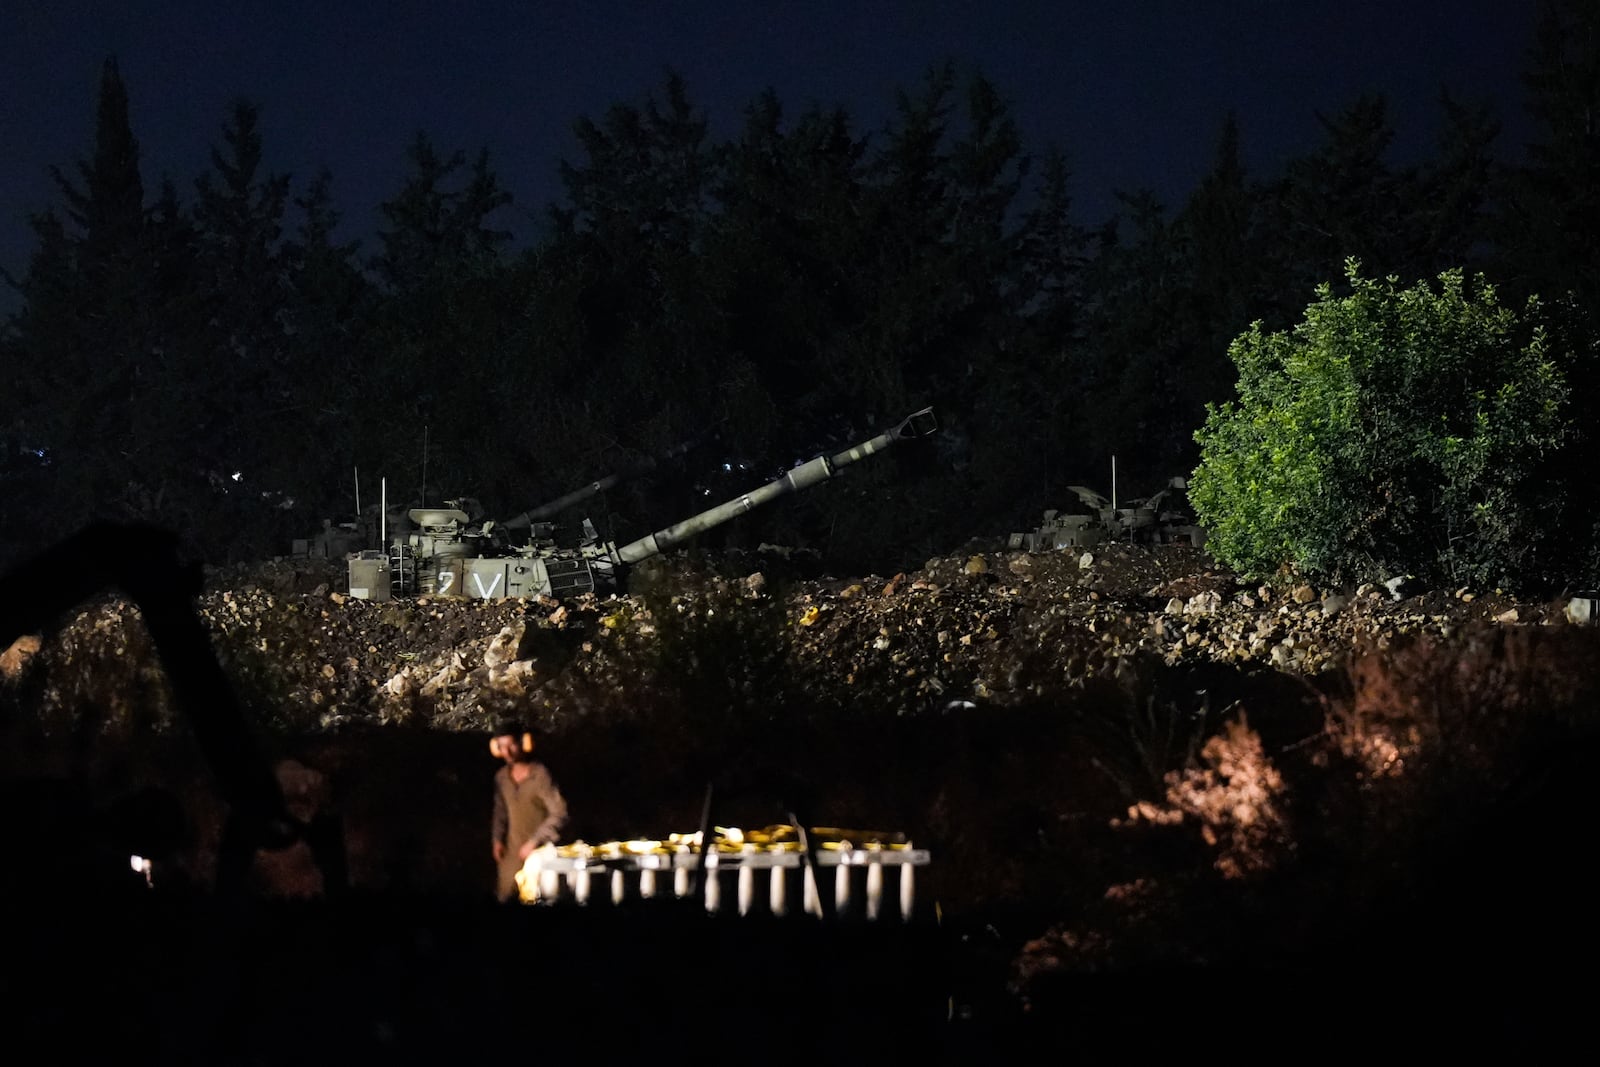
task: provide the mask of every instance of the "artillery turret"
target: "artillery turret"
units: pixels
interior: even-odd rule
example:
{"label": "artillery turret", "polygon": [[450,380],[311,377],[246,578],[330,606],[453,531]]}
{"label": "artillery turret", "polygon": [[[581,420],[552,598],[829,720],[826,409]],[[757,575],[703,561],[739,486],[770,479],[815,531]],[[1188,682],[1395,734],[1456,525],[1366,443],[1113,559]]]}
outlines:
{"label": "artillery turret", "polygon": [[[321,532],[313,538],[294,539],[290,554],[296,557],[347,558],[356,553],[377,559],[386,553],[362,551],[391,542],[398,532],[422,527],[415,514],[424,514],[438,520],[432,532],[444,540],[467,527],[442,515],[444,511],[459,510],[468,512],[467,524],[476,524],[483,516],[475,498],[446,499],[444,509],[428,507],[409,509],[403,504],[369,504],[365,510],[361,509],[359,470],[356,475],[356,518],[336,522],[324,517]],[[545,521],[632,478],[655,471],[666,461],[688,453],[714,437],[716,427],[701,436],[641,460],[503,522],[484,524],[479,532],[485,537],[495,530],[502,539],[506,532],[530,528],[535,539],[554,537],[554,525]],[[418,555],[432,555],[425,550]]]}
{"label": "artillery turret", "polygon": [[1087,548],[1106,540],[1115,540],[1156,544],[1180,543],[1200,547],[1205,543],[1205,531],[1195,523],[1186,506],[1187,480],[1174,476],[1161,490],[1149,497],[1134,499],[1121,506],[1091,489],[1081,486],[1067,486],[1082,506],[1075,512],[1044,511],[1042,524],[1031,531],[1011,533],[1007,547],[1034,552]]}
{"label": "artillery turret", "polygon": [[[931,407],[912,413],[887,432],[833,454],[815,456],[766,484],[691,517],[622,545],[602,540],[586,519],[578,545],[557,545],[551,524],[540,521],[616,484],[607,478],[506,522],[474,525],[472,517],[458,508],[414,509],[408,514],[418,528],[390,539],[387,551],[365,551],[349,558],[350,595],[380,601],[395,596],[425,593],[485,599],[546,595],[558,598],[615,588],[624,568],[667,551],[762,504],[829,479],[845,467],[903,441],[931,435],[939,428]],[[501,530],[527,528],[533,535],[526,546],[500,546]]]}
{"label": "artillery turret", "polygon": [[663,462],[689,452],[701,442],[697,440],[683,443],[662,453],[656,457],[648,457],[629,467],[613,473],[555,499],[495,525],[502,530],[535,529],[541,521],[549,519],[614,487],[624,481],[653,471]]}
{"label": "artillery turret", "polygon": [[1094,491],[1081,486],[1068,486],[1082,504],[1081,510],[1068,512],[1053,509],[1043,512],[1043,522],[1035,530],[1010,534],[1008,548],[1037,552],[1090,547],[1112,535],[1111,528],[1105,520],[1106,513],[1110,511],[1110,503]]}

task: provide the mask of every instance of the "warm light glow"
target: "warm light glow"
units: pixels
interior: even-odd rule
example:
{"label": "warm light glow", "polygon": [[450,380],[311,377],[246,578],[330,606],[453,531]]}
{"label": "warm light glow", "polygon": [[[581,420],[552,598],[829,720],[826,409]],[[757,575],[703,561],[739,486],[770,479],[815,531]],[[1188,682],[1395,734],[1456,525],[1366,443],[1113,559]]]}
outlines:
{"label": "warm light glow", "polygon": [[[618,901],[628,896],[616,880],[623,871],[639,873],[639,898],[655,895],[657,870],[671,871],[675,896],[688,896],[693,852],[699,851],[701,833],[670,833],[666,839],[611,840],[596,844],[579,840],[563,844],[548,844],[531,852],[515,875],[521,901],[528,903],[554,902],[563,895],[563,880],[579,903],[589,899],[589,881],[595,871],[611,873],[611,897]],[[747,913],[755,896],[755,867],[773,867],[775,914],[781,914],[787,906],[781,889],[782,869],[797,866],[791,858],[773,863],[757,858],[801,852],[800,829],[788,823],[752,829],[716,825],[701,861],[708,872],[729,867],[739,870],[740,914]],[[874,878],[869,869],[886,861],[885,853],[912,851],[905,834],[834,827],[812,827],[808,831],[812,847],[838,854],[840,871],[856,866],[868,867],[869,908],[876,919],[877,900],[882,894],[882,870]],[[717,911],[720,899],[713,880],[705,883],[707,910]],[[821,915],[807,868],[808,912]],[[901,873],[901,897],[908,901],[911,888],[909,874]],[[910,862],[928,862],[909,856]]]}

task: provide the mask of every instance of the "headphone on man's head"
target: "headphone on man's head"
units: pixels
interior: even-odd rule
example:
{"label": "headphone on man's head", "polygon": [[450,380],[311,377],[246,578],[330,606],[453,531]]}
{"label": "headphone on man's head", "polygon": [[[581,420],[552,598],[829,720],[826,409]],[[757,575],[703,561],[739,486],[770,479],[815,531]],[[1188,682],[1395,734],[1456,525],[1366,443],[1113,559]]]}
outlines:
{"label": "headphone on man's head", "polygon": [[[533,733],[524,730],[520,735],[520,748],[523,753],[532,753],[534,746]],[[504,736],[516,736],[505,734],[498,734],[490,739],[489,746],[491,754],[495,756],[501,756],[500,738]]]}

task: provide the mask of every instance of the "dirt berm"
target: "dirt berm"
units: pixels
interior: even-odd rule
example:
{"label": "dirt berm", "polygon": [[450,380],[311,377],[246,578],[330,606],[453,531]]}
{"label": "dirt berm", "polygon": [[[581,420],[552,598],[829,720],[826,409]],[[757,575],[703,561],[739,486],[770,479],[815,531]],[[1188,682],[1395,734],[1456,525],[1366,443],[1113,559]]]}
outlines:
{"label": "dirt berm", "polygon": [[[629,595],[488,602],[434,598],[371,604],[344,593],[342,567],[288,560],[212,573],[197,608],[267,750],[320,771],[345,827],[354,886],[470,895],[487,893],[490,760],[483,731],[499,713],[517,712],[543,729],[542,753],[573,803],[572,836],[595,842],[693,829],[708,782],[717,784],[718,822],[760,826],[799,806],[817,823],[902,830],[935,854],[928,892],[980,962],[971,997],[1003,997],[1019,1009],[1071,997],[1073,977],[1153,966],[1215,966],[1365,951],[1438,896],[1441,873],[1476,864],[1475,890],[1554,874],[1507,829],[1523,820],[1570,820],[1570,761],[1593,741],[1600,690],[1597,632],[1566,623],[1562,602],[1521,602],[1493,590],[1322,589],[1303,582],[1245,583],[1192,548],[1103,545],[1086,552],[1031,555],[975,543],[914,573],[854,578],[799,577],[777,556],[673,557],[635,574]],[[106,597],[0,658],[8,726],[7,777],[61,773],[113,798],[155,785],[179,797],[187,817],[182,857],[188,877],[203,883],[214,860],[219,808],[133,606]],[[1485,904],[1484,937],[1525,900],[1518,895]]]}

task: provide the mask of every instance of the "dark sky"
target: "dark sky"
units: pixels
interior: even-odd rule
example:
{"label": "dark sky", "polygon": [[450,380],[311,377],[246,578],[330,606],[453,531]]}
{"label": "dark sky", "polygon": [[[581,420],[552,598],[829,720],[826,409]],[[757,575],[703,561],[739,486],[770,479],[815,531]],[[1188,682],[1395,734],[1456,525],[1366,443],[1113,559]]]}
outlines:
{"label": "dark sky", "polygon": [[[0,5],[0,266],[20,271],[33,244],[25,216],[54,201],[46,168],[85,157],[91,149],[97,72],[108,53],[120,57],[149,190],[169,174],[189,193],[234,97],[245,95],[262,106],[267,163],[302,184],[325,162],[352,237],[370,233],[377,203],[399,186],[406,143],[421,128],[443,148],[488,148],[520,211],[534,215],[558,192],[556,161],[574,151],[571,121],[621,100],[640,101],[674,66],[719,133],[735,129],[743,105],[769,85],[793,112],[812,101],[844,103],[865,131],[887,119],[896,87],[914,84],[932,63],[946,57],[987,72],[1014,105],[1030,151],[1057,142],[1073,164],[1080,223],[1098,222],[1112,210],[1112,189],[1151,188],[1171,203],[1190,191],[1207,166],[1227,109],[1238,113],[1248,165],[1259,175],[1318,142],[1314,112],[1336,110],[1365,88],[1389,94],[1401,158],[1424,151],[1434,133],[1438,90],[1494,102],[1505,124],[1502,151],[1517,156],[1529,133],[1516,76],[1531,35],[1533,0],[1253,0],[1127,0],[1123,2],[787,2],[427,2],[356,0],[166,0],[149,4],[87,0],[8,0]],[[526,219],[511,224],[525,238],[534,228]]]}

